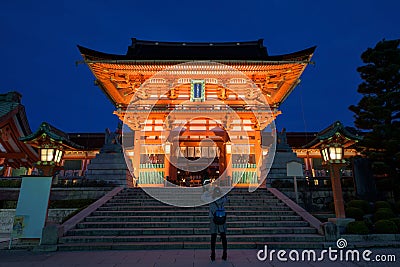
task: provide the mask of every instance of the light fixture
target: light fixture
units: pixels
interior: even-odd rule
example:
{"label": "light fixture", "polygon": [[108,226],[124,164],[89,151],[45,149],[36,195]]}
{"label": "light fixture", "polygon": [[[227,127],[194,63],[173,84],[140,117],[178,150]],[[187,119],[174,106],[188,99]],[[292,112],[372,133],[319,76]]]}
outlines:
{"label": "light fixture", "polygon": [[47,146],[44,146],[39,149],[40,157],[40,163],[43,165],[59,165],[61,161],[63,152],[59,147],[46,145]]}
{"label": "light fixture", "polygon": [[323,147],[321,150],[321,154],[324,161],[325,162],[337,162],[342,161],[343,157],[343,154],[344,150],[342,145],[337,143],[333,143]]}

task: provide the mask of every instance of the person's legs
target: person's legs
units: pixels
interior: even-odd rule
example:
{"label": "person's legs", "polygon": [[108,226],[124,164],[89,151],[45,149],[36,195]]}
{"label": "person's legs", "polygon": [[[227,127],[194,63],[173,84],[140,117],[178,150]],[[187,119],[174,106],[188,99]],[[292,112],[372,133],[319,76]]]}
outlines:
{"label": "person's legs", "polygon": [[225,260],[227,259],[227,242],[226,233],[224,232],[222,233],[220,233],[223,249],[223,252],[222,259]]}
{"label": "person's legs", "polygon": [[210,257],[213,262],[215,259],[215,250],[216,242],[217,234],[215,233],[216,234],[211,234],[211,255]]}

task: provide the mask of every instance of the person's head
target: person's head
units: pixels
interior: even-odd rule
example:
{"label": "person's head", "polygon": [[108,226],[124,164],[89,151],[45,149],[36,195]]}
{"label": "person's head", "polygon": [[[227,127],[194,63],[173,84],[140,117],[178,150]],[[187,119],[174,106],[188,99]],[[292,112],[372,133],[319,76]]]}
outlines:
{"label": "person's head", "polygon": [[216,186],[213,191],[213,198],[216,199],[221,197],[222,195],[222,193],[220,187]]}

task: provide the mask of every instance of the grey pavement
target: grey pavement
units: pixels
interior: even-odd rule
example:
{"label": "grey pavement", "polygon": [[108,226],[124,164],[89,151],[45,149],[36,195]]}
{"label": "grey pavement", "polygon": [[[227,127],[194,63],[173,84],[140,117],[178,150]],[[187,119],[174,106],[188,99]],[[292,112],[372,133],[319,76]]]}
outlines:
{"label": "grey pavement", "polygon": [[[246,267],[271,266],[364,266],[399,266],[400,258],[400,249],[384,248],[386,249],[369,248],[372,252],[371,259],[377,255],[395,255],[397,262],[367,262],[363,261],[355,262],[337,261],[335,262],[329,261],[327,256],[324,261],[314,262],[305,261],[295,262],[291,261],[285,262],[279,262],[275,255],[274,260],[261,261],[257,259],[257,254],[258,250],[228,250],[228,261],[221,261],[221,250],[217,251],[217,259],[214,263],[209,260],[209,250],[192,250],[188,249],[182,250],[146,250],[124,251],[83,251],[61,252],[38,252],[11,250],[0,250],[0,267],[29,266],[63,266],[67,267],[72,266],[80,266],[84,267],[97,266],[113,266],[117,267],[121,266],[166,267],[172,266],[177,267],[212,266]],[[365,249],[359,249],[361,252]],[[289,253],[290,249],[285,251]]]}

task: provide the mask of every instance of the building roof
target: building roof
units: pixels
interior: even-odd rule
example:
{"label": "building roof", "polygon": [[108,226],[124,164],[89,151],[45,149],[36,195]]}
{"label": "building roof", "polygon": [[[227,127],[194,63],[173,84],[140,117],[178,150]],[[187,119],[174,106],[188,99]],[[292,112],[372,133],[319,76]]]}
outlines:
{"label": "building roof", "polygon": [[337,121],[332,124],[323,130],[318,133],[313,140],[303,146],[303,148],[317,148],[323,143],[335,138],[335,139],[339,138],[342,139],[342,142],[345,148],[352,145],[356,142],[362,139],[362,134],[351,127],[346,127],[339,121]]}
{"label": "building roof", "polygon": [[[155,79],[147,85],[144,95],[141,86],[158,74],[166,73],[173,74],[172,86],[178,89],[174,99],[176,105],[187,100],[184,96],[189,95],[188,89],[189,79],[196,79],[208,80],[208,87],[211,91],[213,86],[218,85],[228,88],[234,88],[234,93],[242,95],[249,95],[249,99],[254,96],[254,92],[250,92],[247,87],[237,87],[236,77],[231,77],[233,73],[229,72],[211,71],[203,72],[199,70],[205,65],[218,66],[225,65],[252,80],[258,87],[271,107],[277,107],[283,102],[300,81],[300,76],[310,61],[316,46],[293,53],[273,56],[269,55],[262,39],[256,41],[211,43],[173,42],[143,41],[134,38],[125,55],[109,54],[78,46],[84,60],[96,78],[96,83],[115,106],[123,111],[138,97],[143,105],[153,101],[151,96],[163,92],[168,92],[170,83],[164,83],[165,79]],[[232,104],[230,99],[224,99],[221,95],[221,99],[228,104]],[[180,70],[181,63],[186,63],[187,68]],[[179,74],[186,79],[178,82]],[[168,97],[167,102],[173,98]],[[190,68],[195,68],[194,73]]]}
{"label": "building roof", "polygon": [[11,116],[15,116],[23,135],[27,135],[31,133],[31,129],[28,122],[25,110],[25,107],[21,103],[22,95],[17,92],[13,91],[5,94],[0,94],[0,121],[7,120]]}
{"label": "building roof", "polygon": [[5,158],[5,164],[14,168],[18,168],[22,166],[27,167],[31,167],[38,158],[38,154],[32,147],[21,142],[19,142],[19,137],[31,134],[31,130],[26,115],[25,108],[21,103],[21,94],[17,92],[9,92],[5,94],[0,94],[0,133],[2,134],[0,140],[1,149],[0,154],[0,158]]}
{"label": "building roof", "polygon": [[37,131],[27,136],[23,137],[20,138],[20,141],[29,143],[41,138],[43,135],[47,136],[54,141],[64,145],[65,146],[70,149],[84,149],[84,147],[77,144],[70,140],[68,134],[62,131],[46,122],[43,122]]}
{"label": "building roof", "polygon": [[6,115],[10,112],[14,110],[19,106],[20,106],[21,100],[21,95],[17,92],[9,92],[5,94],[0,94],[0,117],[2,117]]}
{"label": "building roof", "polygon": [[247,61],[251,60],[262,61],[275,61],[308,60],[315,50],[315,46],[304,50],[289,54],[274,56],[269,56],[266,48],[263,44],[263,38],[256,41],[234,42],[166,42],[139,40],[132,37],[132,43],[128,48],[126,55],[108,54],[83,47],[78,45],[79,50],[86,60],[243,60]]}

